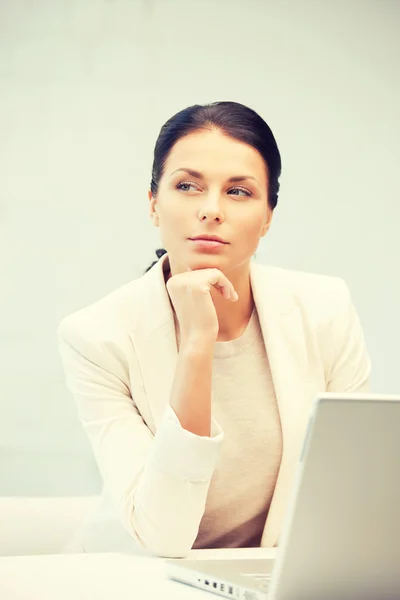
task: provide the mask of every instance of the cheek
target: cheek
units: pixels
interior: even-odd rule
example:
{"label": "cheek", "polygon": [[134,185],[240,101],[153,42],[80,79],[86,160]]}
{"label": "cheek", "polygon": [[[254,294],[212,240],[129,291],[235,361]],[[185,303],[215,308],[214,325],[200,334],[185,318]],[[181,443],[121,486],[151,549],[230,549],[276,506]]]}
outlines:
{"label": "cheek", "polygon": [[160,229],[164,239],[176,240],[180,233],[184,235],[191,233],[187,231],[188,227],[187,223],[188,219],[183,210],[179,210],[179,206],[168,206],[164,205],[163,209],[160,213],[160,217],[159,221],[160,225]]}
{"label": "cheek", "polygon": [[168,228],[172,228],[176,230],[180,229],[185,222],[186,221],[184,213],[181,211],[175,209],[173,210],[169,210],[165,211],[161,219]]}
{"label": "cheek", "polygon": [[240,229],[239,227],[240,236],[244,243],[249,242],[255,237],[259,237],[261,231],[267,215],[257,215],[257,217],[253,216],[250,218],[242,218],[240,221]]}

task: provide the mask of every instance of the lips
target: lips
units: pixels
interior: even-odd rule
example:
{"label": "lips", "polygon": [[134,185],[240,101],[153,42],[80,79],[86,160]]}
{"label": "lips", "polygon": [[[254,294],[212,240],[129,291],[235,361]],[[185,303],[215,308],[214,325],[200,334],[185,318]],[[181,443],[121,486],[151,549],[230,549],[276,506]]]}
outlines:
{"label": "lips", "polygon": [[222,244],[226,244],[229,242],[227,242],[221,238],[217,237],[215,237],[209,236],[211,237],[203,236],[205,237],[202,236],[194,238],[189,238],[193,241],[198,241],[213,242],[217,242]]}
{"label": "lips", "polygon": [[222,242],[219,240],[204,238],[196,238],[192,241],[198,242],[215,243],[222,244],[225,242]]}

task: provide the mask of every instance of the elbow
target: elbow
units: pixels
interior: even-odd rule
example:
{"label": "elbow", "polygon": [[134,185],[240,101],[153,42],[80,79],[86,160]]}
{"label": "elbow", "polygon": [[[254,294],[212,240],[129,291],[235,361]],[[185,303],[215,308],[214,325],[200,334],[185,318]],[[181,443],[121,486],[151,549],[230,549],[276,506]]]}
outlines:
{"label": "elbow", "polygon": [[137,531],[133,534],[131,533],[135,540],[142,549],[148,552],[152,555],[160,558],[179,559],[187,558],[192,547],[192,544],[183,539],[176,539],[176,537],[163,538],[161,535],[149,537],[138,536]]}
{"label": "elbow", "polygon": [[153,545],[152,553],[156,556],[161,558],[176,559],[183,559],[187,558],[191,549],[191,546],[177,545],[173,543],[161,544]]}
{"label": "elbow", "polygon": [[[125,527],[141,548],[156,556],[164,558],[186,558],[189,554],[197,537],[201,518],[204,512],[204,502],[186,502],[181,506],[177,506],[176,498],[177,494],[173,494],[169,499],[168,496],[162,504],[159,500],[152,503],[148,500],[145,502],[136,496],[134,503],[132,497],[122,508],[122,520]],[[153,499],[149,493],[148,498]]]}
{"label": "elbow", "polygon": [[140,547],[155,556],[162,558],[187,558],[191,550],[197,534],[190,531],[183,531],[182,526],[176,525],[177,531],[172,531],[170,527],[166,528],[156,527],[149,527],[149,523],[141,527],[140,523],[134,523],[130,522],[128,531]]}

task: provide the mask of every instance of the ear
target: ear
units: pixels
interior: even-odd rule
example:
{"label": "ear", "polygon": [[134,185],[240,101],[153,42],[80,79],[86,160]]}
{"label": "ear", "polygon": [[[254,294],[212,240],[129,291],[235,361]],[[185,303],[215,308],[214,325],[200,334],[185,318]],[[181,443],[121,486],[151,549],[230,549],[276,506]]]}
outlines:
{"label": "ear", "polygon": [[148,197],[150,204],[150,216],[154,225],[157,227],[159,226],[159,216],[157,210],[156,199],[153,195],[150,189],[148,192]]}
{"label": "ear", "polygon": [[265,236],[269,229],[272,221],[273,214],[273,210],[268,206],[266,218],[265,222],[263,224],[260,235],[260,238]]}

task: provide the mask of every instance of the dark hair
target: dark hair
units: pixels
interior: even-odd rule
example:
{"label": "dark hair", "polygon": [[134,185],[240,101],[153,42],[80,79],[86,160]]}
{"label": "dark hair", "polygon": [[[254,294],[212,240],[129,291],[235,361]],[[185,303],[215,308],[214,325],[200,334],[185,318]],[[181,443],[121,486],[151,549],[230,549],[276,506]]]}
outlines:
{"label": "dark hair", "polygon": [[[268,203],[273,211],[278,203],[279,179],[281,172],[281,156],[274,136],[269,126],[255,111],[240,103],[228,101],[223,101],[202,105],[193,105],[182,110],[169,119],[162,127],[155,145],[151,184],[151,191],[154,196],[158,194],[159,183],[163,174],[167,158],[172,148],[179,139],[193,132],[203,129],[219,129],[230,137],[250,145],[258,151],[264,160],[268,170]],[[160,249],[155,252],[159,258],[167,251]],[[157,261],[156,261],[145,271],[147,272]]]}
{"label": "dark hair", "polygon": [[[157,249],[156,252],[157,258],[160,259],[163,255],[167,253],[167,251],[166,250],[161,248],[162,249]],[[154,261],[150,264],[150,265],[145,271],[146,274],[158,261],[158,260]]]}

